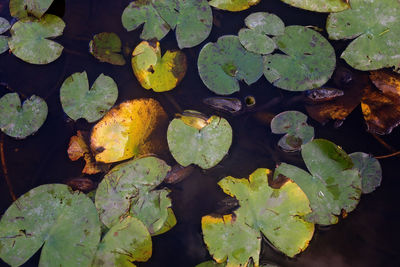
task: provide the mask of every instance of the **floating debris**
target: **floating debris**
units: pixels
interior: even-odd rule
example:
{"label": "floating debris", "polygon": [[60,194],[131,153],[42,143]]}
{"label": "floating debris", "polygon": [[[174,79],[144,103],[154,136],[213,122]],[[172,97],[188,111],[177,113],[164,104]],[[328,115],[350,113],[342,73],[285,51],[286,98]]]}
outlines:
{"label": "floating debris", "polygon": [[242,104],[240,100],[236,98],[220,97],[211,97],[209,98],[205,98],[203,101],[204,104],[208,105],[213,108],[220,111],[227,112],[232,114],[236,113],[242,109]]}

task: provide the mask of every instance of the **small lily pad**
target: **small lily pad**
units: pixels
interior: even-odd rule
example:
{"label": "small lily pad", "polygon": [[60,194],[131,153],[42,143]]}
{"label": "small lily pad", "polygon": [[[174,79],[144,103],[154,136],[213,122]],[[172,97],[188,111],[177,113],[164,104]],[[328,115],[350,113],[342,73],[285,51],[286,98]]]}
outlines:
{"label": "small lily pad", "polygon": [[[8,50],[8,38],[9,37],[0,35],[0,54]],[[9,30],[11,26],[9,22],[5,19],[1,17],[0,18],[0,34],[1,34]]]}
{"label": "small lily pad", "polygon": [[[232,129],[229,123],[223,118],[216,116],[212,116],[207,120],[200,118],[195,115],[173,119],[169,125],[167,133],[167,139],[169,148],[174,159],[182,166],[187,166],[191,164],[195,164],[204,169],[208,169],[218,164],[228,152],[232,142]],[[195,122],[191,125],[186,121]]]}
{"label": "small lily pad", "polygon": [[262,56],[248,51],[242,46],[238,36],[228,35],[220,37],[216,43],[209,43],[204,46],[200,52],[198,60],[198,68],[200,76],[205,85],[212,91],[217,94],[224,95],[228,95],[238,91],[240,89],[238,81],[243,80],[249,85],[255,82],[261,77],[263,65]]}
{"label": "small lily pad", "polygon": [[349,155],[354,163],[354,168],[359,170],[361,176],[362,182],[362,192],[365,194],[373,192],[376,188],[380,186],[382,178],[382,170],[379,161],[375,158],[366,153],[360,152],[356,152]]}
{"label": "small lily pad", "polygon": [[361,191],[361,178],[357,169],[353,169],[353,163],[350,157],[339,147],[330,141],[322,139],[316,139],[302,146],[301,152],[304,161],[311,174],[295,166],[284,163],[280,164],[276,169],[274,175],[275,179],[280,173],[297,183],[306,194],[309,200],[313,212],[305,216],[308,221],[323,225],[334,224],[338,222],[338,217],[344,211],[348,213],[355,209],[360,199]]}
{"label": "small lily pad", "polygon": [[319,12],[337,12],[345,10],[350,8],[350,4],[348,0],[295,0],[280,0],[292,6],[307,10]]}
{"label": "small lily pad", "polygon": [[219,9],[236,12],[238,11],[242,11],[247,9],[254,5],[258,4],[261,0],[212,0],[208,3],[212,6]]}
{"label": "small lily pad", "polygon": [[54,0],[10,0],[9,5],[10,12],[11,16],[15,17],[19,19],[22,19],[31,15],[35,16],[37,18],[41,18],[52,4]]}
{"label": "small lily pad", "polygon": [[18,139],[22,139],[36,132],[43,124],[46,119],[48,112],[48,108],[46,102],[40,97],[33,95],[29,99],[25,100],[22,106],[20,99],[17,93],[9,93],[0,98],[0,127],[1,131],[10,136]]}
{"label": "small lily pad", "polygon": [[127,217],[110,228],[100,243],[92,266],[102,266],[106,267],[111,266],[130,266],[134,267],[137,266],[131,262],[135,261],[145,262],[152,256],[152,244],[151,237],[144,224],[139,220],[133,217]]}
{"label": "small lily pad", "polygon": [[273,38],[279,50],[285,54],[276,54],[266,55],[264,59],[264,74],[268,81],[279,88],[291,91],[303,91],[316,88],[325,84],[331,77],[335,68],[336,58],[334,50],[330,43],[319,33],[311,29],[301,26],[287,26],[285,30],[284,34]]}
{"label": "small lily pad", "polygon": [[30,17],[25,18],[18,21],[13,25],[10,31],[11,35],[8,44],[12,53],[23,61],[33,64],[47,64],[57,59],[61,54],[63,50],[63,46],[49,39],[50,38],[54,38],[62,35],[65,25],[62,19],[54,15],[48,14],[39,19],[37,19]]}
{"label": "small lily pad", "polygon": [[90,89],[86,71],[79,73],[74,73],[65,80],[60,90],[60,100],[64,111],[71,119],[76,120],[83,118],[90,122],[94,122],[102,118],[111,107],[113,106],[117,99],[118,95],[118,89],[116,84],[112,78],[103,74],[100,75],[95,81]]}
{"label": "small lily pad", "polygon": [[89,52],[95,57],[102,62],[106,62],[115,65],[119,65],[121,66],[126,64],[124,57],[120,54],[121,50],[121,41],[117,34],[110,32],[103,32],[98,34],[94,35],[93,40],[90,41],[89,46]]}
{"label": "small lily pad", "polygon": [[135,49],[132,54],[132,68],[136,77],[144,89],[152,89],[156,92],[162,92],[171,90],[176,87],[178,83],[182,80],[186,73],[187,66],[186,63],[186,57],[184,53],[180,51],[168,51],[161,57],[160,42],[151,43],[153,42],[142,41]]}
{"label": "small lily pad", "polygon": [[41,248],[42,248],[39,266],[90,266],[100,240],[100,223],[96,209],[92,201],[84,194],[72,191],[68,186],[59,184],[50,184],[37,187],[22,196],[9,207],[1,219],[0,224],[0,257],[7,263],[13,266],[19,266],[23,264]]}

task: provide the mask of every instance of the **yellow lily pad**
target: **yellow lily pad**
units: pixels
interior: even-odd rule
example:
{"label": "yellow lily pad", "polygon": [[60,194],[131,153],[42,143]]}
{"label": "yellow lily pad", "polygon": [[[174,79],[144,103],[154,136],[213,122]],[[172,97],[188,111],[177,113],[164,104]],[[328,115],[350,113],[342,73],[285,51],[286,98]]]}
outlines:
{"label": "yellow lily pad", "polygon": [[245,10],[249,8],[254,5],[258,4],[261,0],[212,0],[208,3],[212,6],[219,9],[235,12]]}

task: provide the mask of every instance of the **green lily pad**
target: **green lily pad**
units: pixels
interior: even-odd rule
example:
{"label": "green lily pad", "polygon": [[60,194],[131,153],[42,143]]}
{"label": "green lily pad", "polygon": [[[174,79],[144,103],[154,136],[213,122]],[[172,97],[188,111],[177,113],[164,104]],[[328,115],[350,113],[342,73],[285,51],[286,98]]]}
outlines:
{"label": "green lily pad", "polygon": [[6,36],[1,36],[0,34],[0,54],[1,54],[7,51],[9,47],[8,44],[8,39],[10,39]]}
{"label": "green lily pad", "polygon": [[92,266],[137,266],[131,262],[136,261],[145,262],[152,256],[152,244],[151,237],[144,224],[139,220],[133,217],[128,217],[110,228],[100,243]]}
{"label": "green lily pad", "polygon": [[208,3],[212,6],[219,9],[231,11],[235,12],[245,10],[249,8],[254,5],[258,4],[261,0],[212,0]]}
{"label": "green lily pad", "polygon": [[207,120],[193,116],[196,123],[200,121],[202,124],[199,128],[194,125],[188,125],[185,117],[173,119],[168,127],[167,136],[168,145],[171,153],[175,160],[181,165],[185,167],[191,164],[195,164],[204,169],[208,169],[213,167],[219,163],[228,152],[232,142],[232,128],[226,119],[216,116],[212,116]]}
{"label": "green lily pad", "polygon": [[48,109],[46,102],[40,97],[33,95],[23,103],[22,108],[20,99],[17,93],[9,93],[0,98],[0,127],[1,131],[10,136],[15,138],[22,139],[36,132],[43,124],[47,117]]}
{"label": "green lily pad", "polygon": [[[11,26],[9,22],[4,18],[0,17],[0,34],[2,34],[9,30]],[[10,39],[6,36],[4,36],[0,35],[0,54],[8,50],[8,39]]]}
{"label": "green lily pad", "polygon": [[225,267],[226,265],[226,263],[218,263],[214,261],[207,261],[196,265],[195,267]]}
{"label": "green lily pad", "polygon": [[41,18],[51,5],[53,1],[54,0],[10,0],[9,5],[10,12],[11,16],[18,18],[18,19],[22,19],[28,16],[28,15],[32,15],[38,18]]}
{"label": "green lily pad", "polygon": [[89,52],[96,58],[100,61],[109,63],[115,65],[125,65],[125,60],[121,53],[120,55],[121,49],[121,41],[117,34],[110,32],[104,32],[94,35],[93,40],[90,41],[89,46]]}
{"label": "green lily pad", "polygon": [[83,118],[90,122],[95,122],[104,116],[109,109],[113,106],[117,99],[118,95],[118,89],[116,84],[112,78],[103,74],[100,75],[93,84],[89,91],[89,84],[86,71],[79,73],[74,73],[65,80],[60,90],[60,99],[64,111],[71,119],[76,120]]}
{"label": "green lily pad", "polygon": [[166,230],[165,225],[169,226],[168,230],[173,227],[176,222],[173,217],[171,201],[168,196],[169,191],[165,189],[155,190],[155,188],[162,182],[170,168],[165,162],[154,157],[147,157],[131,160],[116,166],[106,175],[99,185],[96,193],[95,202],[100,216],[100,220],[108,227],[110,227],[122,218],[128,216],[133,216],[141,220],[147,227],[151,234],[158,234]]}
{"label": "green lily pad", "polygon": [[252,14],[245,18],[245,23],[248,29],[241,29],[238,34],[241,44],[249,51],[260,54],[268,54],[274,51],[276,47],[274,40],[266,35],[283,35],[285,27],[283,21],[276,15],[265,12],[257,12]]}
{"label": "green lily pad", "polygon": [[73,192],[68,186],[59,184],[49,184],[37,187],[22,196],[9,207],[1,219],[0,224],[0,257],[7,263],[13,266],[20,266],[25,262],[42,247],[39,266],[90,266],[100,239],[100,223],[96,209],[92,201],[84,194]]}
{"label": "green lily pad", "polygon": [[33,64],[47,64],[57,59],[62,54],[63,46],[47,38],[53,38],[62,35],[65,25],[62,19],[54,15],[49,14],[44,16],[40,19],[36,19],[31,17],[25,18],[18,21],[13,25],[10,31],[11,35],[8,44],[12,53],[23,61]]}
{"label": "green lily pad", "polygon": [[248,51],[242,46],[237,36],[228,35],[220,37],[216,43],[209,43],[204,46],[200,52],[198,60],[198,70],[203,83],[212,91],[217,94],[224,95],[228,95],[238,91],[240,89],[238,81],[243,80],[249,85],[255,82],[261,77],[263,65],[262,56]]}
{"label": "green lily pad", "polygon": [[314,137],[314,128],[307,124],[307,116],[301,112],[295,111],[286,111],[277,115],[272,119],[271,124],[271,129],[272,133],[277,134],[287,134],[279,140],[278,144],[283,150],[291,152],[300,150],[302,145],[307,143],[311,141]]}
{"label": "green lily pad", "polygon": [[[235,198],[239,201],[240,208],[234,211],[238,218],[237,221],[243,220],[249,226],[256,230],[261,231],[270,242],[279,250],[291,257],[301,252],[306,248],[314,233],[314,224],[304,220],[303,217],[308,215],[311,211],[310,206],[310,202],[305,194],[296,183],[288,180],[278,189],[274,189],[268,185],[268,175],[270,175],[270,170],[261,168],[253,172],[248,179],[239,179],[231,177],[226,177],[218,183],[224,192]],[[255,261],[255,265],[258,265],[258,261]]]}
{"label": "green lily pad", "polygon": [[316,139],[302,146],[302,157],[307,167],[311,174],[295,166],[283,163],[275,170],[275,177],[281,174],[296,182],[305,193],[309,199],[313,212],[305,217],[308,221],[323,225],[334,224],[338,222],[338,217],[344,211],[348,213],[354,210],[359,201],[361,193],[361,179],[357,169],[353,169],[353,163],[350,157],[339,147],[330,141],[322,139]]}
{"label": "green lily pad", "polygon": [[337,12],[345,10],[350,8],[350,4],[348,1],[344,0],[291,0],[280,0],[292,6],[307,10],[319,12]]}
{"label": "green lily pad", "polygon": [[330,78],[335,68],[336,60],[334,49],[326,39],[322,35],[315,31],[302,26],[289,26],[285,28],[285,34],[273,38],[279,50],[285,54],[273,54],[264,56],[264,74],[268,81],[279,88],[291,91],[303,91],[319,87],[325,84]]}
{"label": "green lily pad", "polygon": [[354,68],[361,70],[373,70],[388,67],[400,68],[400,52],[399,48],[400,36],[400,2],[397,0],[351,0],[351,9],[346,10],[338,13],[333,13],[328,16],[327,25],[327,29],[330,39],[338,40],[341,39],[355,39],[347,47],[341,56],[348,64]]}
{"label": "green lily pad", "polygon": [[375,158],[366,153],[360,152],[356,152],[349,155],[354,163],[354,168],[359,170],[361,176],[362,182],[362,193],[366,194],[373,192],[376,188],[380,186],[382,178],[382,170],[379,161]]}

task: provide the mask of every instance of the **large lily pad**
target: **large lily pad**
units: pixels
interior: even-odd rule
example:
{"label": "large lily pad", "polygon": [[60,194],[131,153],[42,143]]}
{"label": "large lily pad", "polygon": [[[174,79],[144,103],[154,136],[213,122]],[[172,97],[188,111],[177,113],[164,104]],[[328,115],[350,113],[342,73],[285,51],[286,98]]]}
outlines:
{"label": "large lily pad", "polygon": [[54,15],[48,14],[39,19],[37,19],[30,17],[25,18],[18,21],[13,25],[10,31],[11,35],[8,44],[13,54],[22,60],[34,64],[47,64],[57,59],[62,54],[63,46],[49,39],[50,38],[54,38],[62,35],[65,25],[62,19]]}
{"label": "large lily pad", "polygon": [[[8,38],[9,37],[0,35],[0,54],[8,50]],[[11,26],[9,22],[5,19],[1,17],[0,18],[0,34],[1,34],[9,30]]]}
{"label": "large lily pad", "polygon": [[312,11],[321,12],[337,12],[345,10],[350,8],[350,4],[348,0],[280,0],[292,6]]}
{"label": "large lily pad", "polygon": [[323,139],[316,139],[303,146],[301,151],[303,159],[307,167],[311,174],[295,166],[283,163],[275,170],[275,177],[281,174],[291,179],[299,185],[306,194],[310,201],[313,212],[305,217],[308,221],[323,225],[334,224],[338,222],[338,216],[341,214],[342,210],[348,213],[354,210],[359,201],[361,193],[361,178],[357,169],[352,169],[353,163],[351,159],[342,149],[331,142]]}
{"label": "large lily pad", "polygon": [[38,18],[41,18],[51,5],[53,1],[54,0],[10,0],[9,4],[10,14],[14,17],[21,19],[27,17],[28,15],[32,15]]}
{"label": "large lily pad", "polygon": [[1,219],[0,224],[0,257],[7,263],[13,266],[19,266],[25,262],[42,247],[39,266],[90,266],[100,239],[100,223],[96,209],[93,203],[86,195],[72,191],[68,186],[59,184],[49,184],[37,187],[22,196],[9,207]]}
{"label": "large lily pad", "polygon": [[172,203],[168,196],[169,192],[165,189],[158,190],[154,190],[163,180],[170,169],[170,167],[163,161],[154,157],[146,157],[126,162],[119,165],[114,168],[107,174],[99,185],[96,194],[95,201],[101,220],[106,226],[110,227],[122,218],[128,216],[133,216],[141,220],[147,227],[150,233],[153,234],[161,230],[168,221],[170,215]]}
{"label": "large lily pad", "polygon": [[382,178],[382,170],[379,161],[375,158],[368,154],[361,152],[356,152],[349,155],[354,163],[354,168],[359,170],[362,181],[362,192],[365,194],[373,192],[376,188],[380,186]]}
{"label": "large lily pad", "polygon": [[262,232],[271,243],[278,249],[287,255],[292,257],[305,249],[312,237],[314,232],[314,224],[304,220],[303,217],[311,212],[310,203],[307,197],[297,184],[289,180],[284,183],[279,189],[274,189],[268,185],[268,180],[269,170],[260,168],[253,172],[248,179],[238,179],[231,177],[227,177],[223,179],[218,183],[225,192],[239,201],[240,208],[234,212],[240,220],[240,218],[249,226]]}
{"label": "large lily pad", "polygon": [[264,74],[268,81],[279,88],[291,91],[303,91],[319,87],[325,84],[331,77],[335,68],[336,60],[334,49],[326,39],[319,33],[311,29],[301,26],[287,26],[285,30],[284,34],[273,38],[279,50],[285,54],[278,54],[266,55],[264,59]]}
{"label": "large lily pad", "polygon": [[[232,142],[232,128],[226,119],[216,116],[212,116],[207,120],[190,115],[185,117],[173,119],[168,127],[167,136],[168,145],[172,155],[179,164],[183,166],[187,166],[194,163],[204,169],[208,169],[218,164],[228,152]],[[189,125],[188,120],[196,123]]]}
{"label": "large lily pad", "polygon": [[235,12],[245,10],[249,8],[254,5],[258,4],[261,0],[212,0],[208,3],[212,6],[219,9],[231,11]]}
{"label": "large lily pad", "polygon": [[0,98],[0,127],[1,131],[10,136],[20,139],[22,139],[36,132],[43,124],[46,119],[48,112],[48,108],[46,102],[40,97],[33,95],[29,99],[25,100],[22,106],[20,99],[17,93],[9,93]]}
{"label": "large lily pad", "polygon": [[106,62],[115,65],[123,65],[126,63],[124,57],[120,54],[121,50],[121,41],[117,34],[110,32],[104,32],[94,35],[93,40],[90,41],[89,46],[89,52],[95,57],[102,62]]}
{"label": "large lily pad", "polygon": [[142,86],[146,89],[152,89],[156,92],[160,92],[172,90],[182,80],[186,73],[187,66],[186,61],[186,57],[184,53],[180,51],[168,51],[161,57],[160,42],[152,42],[142,41],[135,49],[132,54],[132,68],[135,75]]}
{"label": "large lily pad", "polygon": [[330,14],[327,21],[327,30],[330,38],[335,40],[344,39],[356,39],[350,43],[341,56],[350,65],[354,68],[361,70],[373,70],[388,67],[400,68],[400,53],[399,49],[400,37],[400,2],[397,0],[351,0],[351,9],[336,13]]}
{"label": "large lily pad", "polygon": [[131,262],[138,261],[145,262],[152,256],[152,244],[151,237],[144,224],[139,220],[133,217],[128,217],[113,226],[106,234],[100,243],[92,266],[129,266],[134,267],[137,266]]}
{"label": "large lily pad", "polygon": [[113,106],[117,99],[118,95],[118,89],[116,84],[112,78],[103,74],[100,75],[95,81],[90,89],[86,71],[79,73],[74,73],[65,80],[60,90],[60,100],[64,111],[71,119],[76,120],[83,118],[90,122],[95,122],[104,116],[109,109]]}
{"label": "large lily pad", "polygon": [[249,85],[255,82],[261,77],[263,65],[261,56],[248,51],[242,46],[237,36],[228,35],[220,37],[216,43],[209,43],[204,46],[200,52],[198,60],[198,68],[201,79],[208,88],[215,93],[222,95],[228,95],[240,90],[238,81],[243,80]]}
{"label": "large lily pad", "polygon": [[97,161],[107,163],[115,162],[130,158],[134,156],[143,155],[152,153],[156,154],[162,152],[165,146],[163,139],[159,138],[168,122],[167,115],[159,103],[153,99],[136,99],[124,102],[110,110],[94,127],[91,134],[91,149],[96,153],[95,157]]}

